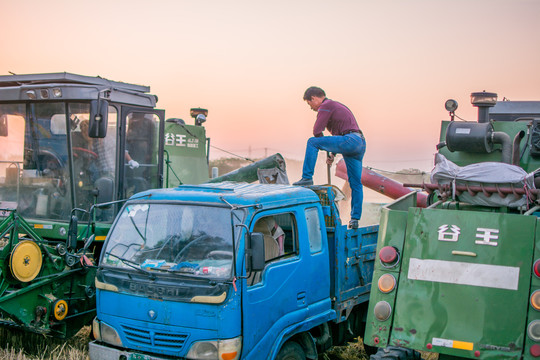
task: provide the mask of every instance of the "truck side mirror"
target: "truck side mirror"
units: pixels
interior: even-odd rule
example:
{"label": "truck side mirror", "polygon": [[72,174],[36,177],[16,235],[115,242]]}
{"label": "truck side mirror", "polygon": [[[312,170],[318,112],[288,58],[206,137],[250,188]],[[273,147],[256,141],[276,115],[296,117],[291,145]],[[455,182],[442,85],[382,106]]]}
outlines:
{"label": "truck side mirror", "polygon": [[78,222],[78,218],[77,217],[73,215],[71,218],[68,230],[68,235],[67,242],[66,244],[68,249],[76,249],[77,247]]}
{"label": "truck side mirror", "polygon": [[[95,194],[97,203],[102,203],[109,202],[113,200],[114,185],[113,179],[106,177],[101,177],[95,181]],[[108,208],[109,206],[105,207]]]}
{"label": "truck side mirror", "polygon": [[249,249],[251,250],[251,254],[248,263],[250,266],[249,271],[255,272],[262,271],[265,266],[265,258],[264,235],[261,233],[255,232],[250,234],[249,239]]}
{"label": "truck side mirror", "polygon": [[108,118],[108,101],[102,99],[91,101],[90,112],[89,126],[88,133],[89,137],[94,138],[104,138],[107,132]]}

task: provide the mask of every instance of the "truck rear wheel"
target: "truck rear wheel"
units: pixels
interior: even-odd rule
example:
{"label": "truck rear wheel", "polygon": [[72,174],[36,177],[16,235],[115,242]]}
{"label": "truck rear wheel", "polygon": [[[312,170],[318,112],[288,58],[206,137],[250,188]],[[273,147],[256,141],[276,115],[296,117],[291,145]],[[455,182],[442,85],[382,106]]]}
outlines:
{"label": "truck rear wheel", "polygon": [[420,360],[421,358],[420,353],[411,349],[402,348],[402,347],[389,346],[385,348],[380,348],[376,353],[370,356],[370,360]]}
{"label": "truck rear wheel", "polygon": [[277,355],[276,360],[306,360],[306,356],[302,346],[295,341],[289,340],[283,346]]}

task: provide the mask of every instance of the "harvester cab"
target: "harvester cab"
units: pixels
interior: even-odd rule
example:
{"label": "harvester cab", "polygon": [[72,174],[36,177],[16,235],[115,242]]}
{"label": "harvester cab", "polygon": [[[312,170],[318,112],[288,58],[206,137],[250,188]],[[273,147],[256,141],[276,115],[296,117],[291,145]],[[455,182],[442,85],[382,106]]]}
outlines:
{"label": "harvester cab", "polygon": [[[183,183],[200,183],[208,180],[207,139],[201,116],[197,125],[165,121],[165,112],[156,108],[157,97],[149,93],[150,87],[67,73],[0,76],[0,220],[0,325],[14,325],[35,332],[57,336],[69,336],[94,317],[95,312],[93,255],[97,254],[123,200],[138,192]],[[204,109],[197,109],[206,116]],[[95,246],[88,248],[92,241]]]}
{"label": "harvester cab", "polygon": [[[91,77],[65,73],[0,76],[0,209],[14,209],[31,223],[35,223],[43,236],[64,239],[72,209],[80,209],[77,215],[80,220],[88,220],[88,211],[94,204],[126,199],[137,192],[153,188],[159,188],[172,182],[199,183],[208,179],[206,148],[206,135],[202,126],[198,126],[165,122],[163,110],[155,109],[157,97],[149,93],[150,87],[113,81],[98,77]],[[96,209],[93,219],[100,223],[111,223],[116,213],[114,206]],[[178,168],[190,168],[184,172],[171,168],[171,164],[182,157],[189,159]]]}
{"label": "harvester cab", "polygon": [[540,265],[538,222],[539,213],[537,172],[540,167],[540,158],[537,154],[538,140],[537,126],[540,120],[540,102],[497,101],[497,93],[478,92],[471,94],[471,103],[478,108],[478,122],[468,122],[455,120],[457,103],[452,100],[445,102],[451,121],[443,121],[430,184],[404,184],[408,186],[420,187],[429,193],[427,208],[417,205],[414,192],[404,196],[382,209],[373,284],[378,284],[371,291],[365,343],[382,348],[371,359],[419,358],[415,351],[439,352],[439,358],[496,358],[531,359],[540,356],[540,271],[535,271]]}

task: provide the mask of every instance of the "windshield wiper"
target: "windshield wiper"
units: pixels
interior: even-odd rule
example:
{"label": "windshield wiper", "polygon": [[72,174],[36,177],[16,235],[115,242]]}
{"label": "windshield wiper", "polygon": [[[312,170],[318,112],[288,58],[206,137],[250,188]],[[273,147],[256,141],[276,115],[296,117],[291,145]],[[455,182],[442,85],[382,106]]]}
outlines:
{"label": "windshield wiper", "polygon": [[144,236],[143,235],[138,227],[135,223],[133,218],[131,216],[130,219],[132,223],[135,228],[135,229],[138,234],[143,240],[144,244],[146,244],[146,237]]}
{"label": "windshield wiper", "polygon": [[109,252],[108,251],[105,255],[114,257],[121,261],[124,264],[149,276],[150,280],[155,280],[156,278],[156,274],[145,269],[141,268],[139,264],[133,261],[121,257],[113,254]]}

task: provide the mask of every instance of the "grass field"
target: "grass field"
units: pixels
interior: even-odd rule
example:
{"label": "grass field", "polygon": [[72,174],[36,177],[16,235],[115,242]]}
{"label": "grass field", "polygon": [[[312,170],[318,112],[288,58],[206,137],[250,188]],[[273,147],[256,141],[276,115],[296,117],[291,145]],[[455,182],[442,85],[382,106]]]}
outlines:
{"label": "grass field", "polygon": [[66,340],[55,339],[11,329],[0,329],[0,360],[76,360],[80,359],[82,360],[89,359],[88,354],[88,346],[90,331],[90,327],[88,326],[81,330],[78,334],[70,339]]}
{"label": "grass field", "polygon": [[[74,337],[66,341],[48,338],[39,335],[26,333],[16,330],[0,329],[0,360],[88,360],[88,347],[90,327],[85,327]],[[369,358],[364,351],[361,340],[351,343],[347,346],[334,347],[329,351],[319,357],[320,360],[365,360]]]}
{"label": "grass field", "polygon": [[[89,360],[88,351],[88,345],[90,333],[90,327],[85,327],[74,337],[66,341],[48,338],[38,335],[26,333],[14,330],[0,329],[0,360]],[[350,343],[346,346],[338,346],[334,347],[325,353],[319,356],[319,360],[367,360],[369,357],[364,350],[361,338],[356,341]],[[423,353],[421,357],[425,360],[435,360],[438,358],[437,354]]]}

